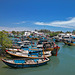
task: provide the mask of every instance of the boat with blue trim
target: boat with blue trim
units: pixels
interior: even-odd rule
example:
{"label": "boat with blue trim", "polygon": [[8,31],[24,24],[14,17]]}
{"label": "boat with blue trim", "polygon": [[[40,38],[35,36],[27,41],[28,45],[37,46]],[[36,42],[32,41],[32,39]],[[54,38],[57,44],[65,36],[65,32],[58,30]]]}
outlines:
{"label": "boat with blue trim", "polygon": [[75,46],[75,41],[69,40],[71,41],[64,41],[65,44],[71,46]]}
{"label": "boat with blue trim", "polygon": [[28,50],[20,52],[18,51],[19,52],[15,51],[11,51],[7,50],[5,51],[10,55],[14,57],[27,58],[35,58],[33,59],[38,58],[44,58],[44,56],[46,57],[50,57],[52,55],[51,52],[52,51],[44,51],[44,55],[43,55],[43,51],[41,50],[37,51],[39,50],[35,51],[31,50],[30,51]]}
{"label": "boat with blue trim", "polygon": [[31,67],[35,67],[47,64],[47,63],[49,60],[49,58],[45,58],[43,59],[16,59],[10,60],[12,59],[8,60],[10,59],[2,59],[3,62],[7,65],[14,68],[20,68]]}
{"label": "boat with blue trim", "polygon": [[75,46],[75,36],[70,36],[70,38],[68,39],[64,39],[64,41],[63,42],[67,45],[71,46]]}

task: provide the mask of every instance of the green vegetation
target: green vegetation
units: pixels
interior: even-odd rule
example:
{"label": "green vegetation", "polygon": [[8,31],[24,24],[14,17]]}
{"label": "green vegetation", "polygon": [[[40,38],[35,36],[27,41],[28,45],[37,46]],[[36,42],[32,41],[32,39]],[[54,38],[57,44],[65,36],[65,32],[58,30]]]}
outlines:
{"label": "green vegetation", "polygon": [[12,31],[13,35],[17,34],[16,33],[16,31]]}
{"label": "green vegetation", "polygon": [[26,31],[22,31],[20,34],[23,36],[25,32]]}
{"label": "green vegetation", "polygon": [[41,32],[48,34],[47,33],[51,36],[50,37],[56,36],[60,33],[64,33],[62,31],[52,32],[50,30],[42,29],[38,31]]}
{"label": "green vegetation", "polygon": [[8,38],[7,34],[6,34],[2,31],[0,31],[0,44],[1,48],[0,46],[1,51],[0,49],[0,54],[4,54],[6,49],[6,48],[10,48],[12,45],[12,41]]}
{"label": "green vegetation", "polygon": [[16,33],[18,37],[20,33],[20,32],[18,30]]}
{"label": "green vegetation", "polygon": [[58,31],[56,32],[52,32],[50,33],[50,37],[56,36],[60,33],[64,33],[62,31]]}
{"label": "green vegetation", "polygon": [[69,31],[65,32],[68,33],[72,33]]}
{"label": "green vegetation", "polygon": [[33,36],[33,33],[30,35]]}
{"label": "green vegetation", "polygon": [[73,30],[72,33],[75,34],[75,30]]}
{"label": "green vegetation", "polygon": [[[25,31],[12,31],[12,33],[6,32],[8,31],[2,30],[4,31],[0,31],[0,54],[5,52],[5,49],[11,47],[12,46],[12,42],[9,38],[8,39],[9,35],[14,37],[21,36],[21,37],[23,41],[23,33],[24,35]],[[51,36],[49,37],[57,36],[59,34],[64,32],[60,31],[53,32],[49,30],[45,29],[40,29],[42,30],[34,30],[36,31],[46,33],[44,34]],[[66,32],[65,33],[72,33],[75,34],[75,30],[71,31],[73,32],[68,31]],[[34,34],[35,33],[30,34],[33,36]]]}
{"label": "green vegetation", "polygon": [[51,31],[46,29],[42,29],[40,30],[39,31],[39,32],[48,33],[52,32]]}

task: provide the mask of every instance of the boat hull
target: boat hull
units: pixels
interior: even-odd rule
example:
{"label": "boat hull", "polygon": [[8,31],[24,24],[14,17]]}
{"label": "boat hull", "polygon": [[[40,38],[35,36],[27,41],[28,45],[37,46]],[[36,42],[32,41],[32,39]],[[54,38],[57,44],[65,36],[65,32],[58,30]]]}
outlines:
{"label": "boat hull", "polygon": [[64,42],[65,44],[71,46],[75,46],[75,44],[73,43]]}
{"label": "boat hull", "polygon": [[46,48],[45,50],[49,51],[53,51],[55,49],[53,48]]}
{"label": "boat hull", "polygon": [[73,43],[68,43],[69,46],[75,46],[75,44]]}
{"label": "boat hull", "polygon": [[52,55],[47,55],[49,56],[45,55],[44,54],[41,58],[41,56],[37,57],[33,56],[22,56],[14,54],[11,53],[7,51],[8,54],[13,57],[22,58],[34,58],[32,59],[44,58],[44,55],[46,57],[50,57]]}
{"label": "boat hull", "polygon": [[58,49],[54,48],[54,49],[51,53],[53,56],[57,56],[58,50],[59,52],[60,47],[56,48]]}
{"label": "boat hull", "polygon": [[15,68],[21,68],[34,67],[41,66],[47,64],[48,61],[43,63],[35,64],[17,64],[9,63],[3,60],[2,60],[4,63],[10,67]]}

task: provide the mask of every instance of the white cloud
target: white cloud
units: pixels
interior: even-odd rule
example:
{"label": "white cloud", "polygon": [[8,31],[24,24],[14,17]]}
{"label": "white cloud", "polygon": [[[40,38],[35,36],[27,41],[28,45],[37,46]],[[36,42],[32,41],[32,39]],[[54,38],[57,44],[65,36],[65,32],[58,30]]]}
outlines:
{"label": "white cloud", "polygon": [[26,23],[26,21],[22,21],[21,23]]}
{"label": "white cloud", "polygon": [[40,25],[45,25],[58,27],[71,28],[75,29],[75,17],[72,18],[71,16],[70,18],[67,18],[71,20],[63,21],[54,21],[49,23],[41,22],[36,22],[33,24]]}
{"label": "white cloud", "polygon": [[32,28],[26,27],[0,27],[0,31],[4,30],[7,31],[23,31],[28,30],[32,30]]}
{"label": "white cloud", "polygon": [[21,24],[19,23],[13,23],[16,24]]}
{"label": "white cloud", "polygon": [[25,21],[21,21],[23,22],[13,23],[14,24],[22,24],[27,22]]}

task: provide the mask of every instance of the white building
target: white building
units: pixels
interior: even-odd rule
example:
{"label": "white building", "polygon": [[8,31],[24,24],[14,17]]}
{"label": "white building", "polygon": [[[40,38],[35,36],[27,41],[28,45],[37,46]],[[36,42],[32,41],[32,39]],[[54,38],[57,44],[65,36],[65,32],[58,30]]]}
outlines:
{"label": "white building", "polygon": [[29,36],[31,33],[32,32],[26,31],[23,36]]}

